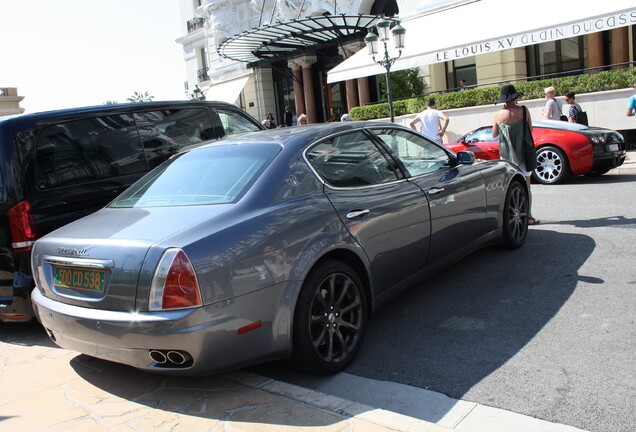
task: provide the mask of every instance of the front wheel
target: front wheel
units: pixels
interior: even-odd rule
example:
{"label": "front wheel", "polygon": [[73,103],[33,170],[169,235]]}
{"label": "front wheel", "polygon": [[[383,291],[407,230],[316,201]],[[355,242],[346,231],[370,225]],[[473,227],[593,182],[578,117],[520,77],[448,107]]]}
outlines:
{"label": "front wheel", "polygon": [[333,374],[342,371],[352,362],[361,345],[366,325],[366,300],[361,281],[355,271],[347,264],[332,259],[319,264],[312,270],[302,286],[297,305],[294,322],[292,364],[304,372],[321,375]]}
{"label": "front wheel", "polygon": [[518,248],[523,245],[526,239],[528,230],[529,204],[528,194],[524,186],[518,181],[513,181],[510,186],[506,195],[503,215],[502,238],[503,246],[509,249],[513,249]]}
{"label": "front wheel", "polygon": [[545,185],[562,183],[570,176],[569,165],[567,158],[561,149],[553,146],[545,146],[537,150],[537,168],[534,170],[532,175],[535,181]]}

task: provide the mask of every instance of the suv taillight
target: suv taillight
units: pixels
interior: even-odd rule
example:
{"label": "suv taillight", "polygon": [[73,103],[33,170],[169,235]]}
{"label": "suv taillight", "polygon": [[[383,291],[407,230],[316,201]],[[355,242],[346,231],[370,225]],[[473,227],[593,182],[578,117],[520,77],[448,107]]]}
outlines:
{"label": "suv taillight", "polygon": [[21,201],[9,210],[9,222],[13,249],[17,251],[23,251],[30,250],[36,239],[36,235],[34,227],[33,220],[31,213],[30,204],[26,201]]}
{"label": "suv taillight", "polygon": [[201,306],[202,304],[197,278],[192,265],[188,257],[181,249],[171,248],[166,251],[160,260],[152,280],[149,301],[149,310],[181,309]]}

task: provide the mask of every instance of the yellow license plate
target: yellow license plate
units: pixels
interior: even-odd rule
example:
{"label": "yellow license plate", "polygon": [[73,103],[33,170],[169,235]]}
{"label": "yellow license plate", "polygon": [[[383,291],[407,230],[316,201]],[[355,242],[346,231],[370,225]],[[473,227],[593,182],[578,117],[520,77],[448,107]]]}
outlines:
{"label": "yellow license plate", "polygon": [[58,288],[84,290],[98,292],[103,292],[105,281],[105,270],[85,269],[60,266],[54,266],[54,286]]}

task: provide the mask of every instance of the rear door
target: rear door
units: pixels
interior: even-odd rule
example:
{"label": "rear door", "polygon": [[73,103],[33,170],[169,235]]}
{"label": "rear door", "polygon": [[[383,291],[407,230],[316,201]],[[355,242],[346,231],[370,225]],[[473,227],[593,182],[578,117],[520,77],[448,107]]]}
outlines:
{"label": "rear door", "polygon": [[326,183],[325,192],[346,227],[366,253],[370,260],[377,294],[423,271],[426,265],[430,238],[430,217],[427,199],[420,188],[404,179],[401,172],[388,156],[367,134],[360,130],[327,139],[313,146],[306,153],[311,165]]}

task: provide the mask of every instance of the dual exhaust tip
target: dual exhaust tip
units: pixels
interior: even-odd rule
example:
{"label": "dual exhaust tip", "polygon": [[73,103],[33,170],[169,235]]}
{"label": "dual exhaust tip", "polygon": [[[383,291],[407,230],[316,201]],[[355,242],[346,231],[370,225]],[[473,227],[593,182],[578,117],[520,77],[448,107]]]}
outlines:
{"label": "dual exhaust tip", "polygon": [[156,364],[162,367],[190,367],[193,361],[191,355],[186,352],[182,351],[170,350],[151,350],[149,353],[151,360]]}

